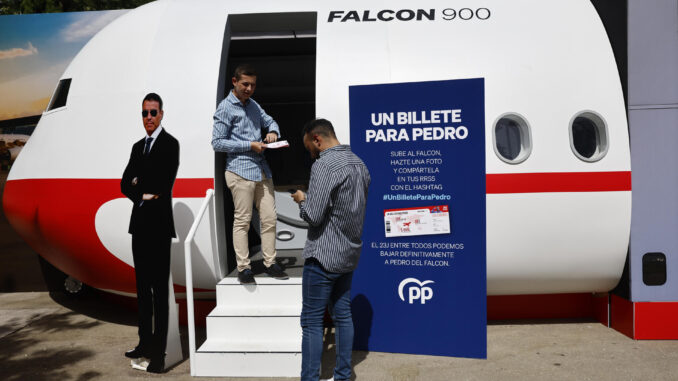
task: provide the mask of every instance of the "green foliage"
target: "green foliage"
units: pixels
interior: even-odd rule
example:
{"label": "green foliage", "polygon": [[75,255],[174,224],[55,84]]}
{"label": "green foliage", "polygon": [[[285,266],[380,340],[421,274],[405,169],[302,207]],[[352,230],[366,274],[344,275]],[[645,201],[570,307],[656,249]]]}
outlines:
{"label": "green foliage", "polygon": [[128,9],[135,8],[152,0],[0,0],[0,15],[5,14],[51,13],[58,12],[91,11],[97,10]]}

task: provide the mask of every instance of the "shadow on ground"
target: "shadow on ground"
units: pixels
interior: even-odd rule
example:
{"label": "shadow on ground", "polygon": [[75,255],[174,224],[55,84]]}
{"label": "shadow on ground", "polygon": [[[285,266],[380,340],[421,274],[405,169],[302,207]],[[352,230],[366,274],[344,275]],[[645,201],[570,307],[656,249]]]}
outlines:
{"label": "shadow on ground", "polygon": [[[110,323],[137,327],[137,307],[135,298],[116,295],[101,291],[92,289],[88,289],[85,294],[77,297],[72,297],[60,292],[56,292],[50,293],[50,297],[58,304],[72,311],[71,313],[84,315],[97,320]],[[180,324],[179,328],[182,347],[182,356],[183,360],[168,370],[170,370],[180,365],[189,358],[188,327]],[[196,326],[196,347],[199,348],[206,338],[206,327]],[[129,342],[129,350],[138,343],[134,342]]]}
{"label": "shadow on ground", "polygon": [[[42,317],[35,316],[31,324],[3,338],[0,348],[0,379],[4,381],[35,380],[48,380],[71,379],[69,371],[73,365],[79,362],[86,361],[94,355],[93,351],[65,347],[57,348],[50,348],[46,343],[39,339],[43,335],[58,333],[67,335],[69,331],[80,330],[86,330],[101,324],[95,321],[87,323],[73,319],[79,315],[71,310]],[[89,371],[78,376],[77,380],[88,380],[100,376],[101,372]]]}
{"label": "shadow on ground", "polygon": [[132,326],[137,324],[137,320],[136,299],[112,294],[94,289],[88,289],[83,294],[74,297],[69,296],[62,292],[51,292],[50,297],[58,304],[70,310],[97,320],[118,324]]}

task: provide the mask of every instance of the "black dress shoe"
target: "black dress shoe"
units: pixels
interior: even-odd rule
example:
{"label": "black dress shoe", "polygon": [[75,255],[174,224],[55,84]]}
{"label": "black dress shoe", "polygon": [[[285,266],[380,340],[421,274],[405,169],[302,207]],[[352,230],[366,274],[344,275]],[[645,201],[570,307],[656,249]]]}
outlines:
{"label": "black dress shoe", "polygon": [[146,370],[147,372],[154,373],[164,373],[165,371],[165,367],[164,358],[152,358]]}
{"label": "black dress shoe", "polygon": [[125,353],[124,355],[129,358],[135,359],[143,357],[147,357],[147,354],[145,350],[139,346],[138,346],[133,349],[126,352]]}
{"label": "black dress shoe", "polygon": [[277,263],[275,263],[269,267],[265,270],[268,275],[273,278],[281,280],[285,280],[289,279],[289,277],[282,269]]}
{"label": "black dress shoe", "polygon": [[256,284],[253,273],[250,269],[243,269],[245,270],[239,272],[238,275],[238,279],[241,284]]}

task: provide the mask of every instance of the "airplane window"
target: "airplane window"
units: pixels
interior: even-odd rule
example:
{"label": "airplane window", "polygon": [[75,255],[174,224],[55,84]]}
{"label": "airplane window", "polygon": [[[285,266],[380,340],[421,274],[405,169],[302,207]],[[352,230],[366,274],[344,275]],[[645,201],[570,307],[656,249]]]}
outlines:
{"label": "airplane window", "polygon": [[531,139],[529,126],[524,118],[516,114],[505,114],[500,117],[495,124],[493,133],[494,141],[494,149],[499,158],[504,161],[511,164],[517,164],[525,161],[531,152]]}
{"label": "airplane window", "polygon": [[71,78],[65,79],[60,80],[49,104],[47,110],[48,111],[65,106],[67,101],[68,94],[71,82]]}
{"label": "airplane window", "polygon": [[570,125],[570,141],[572,149],[576,156],[583,161],[592,162],[600,160],[606,153],[608,148],[607,139],[607,131],[605,122],[600,116],[592,112],[587,111],[579,114],[574,117]]}

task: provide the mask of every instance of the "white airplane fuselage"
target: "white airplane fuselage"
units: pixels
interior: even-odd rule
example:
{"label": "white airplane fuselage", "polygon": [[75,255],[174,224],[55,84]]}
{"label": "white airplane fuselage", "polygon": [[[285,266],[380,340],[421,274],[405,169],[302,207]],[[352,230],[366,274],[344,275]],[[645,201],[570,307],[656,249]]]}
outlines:
{"label": "white airplane fuselage", "polygon": [[[347,1],[336,4],[301,0],[243,2],[210,0],[197,2],[168,0],[151,3],[122,15],[91,39],[67,68],[61,79],[72,79],[65,106],[46,111],[10,173],[5,187],[4,208],[10,223],[37,252],[61,270],[94,287],[122,293],[134,293],[134,273],[128,224],[132,204],[120,193],[119,182],[133,143],[144,135],[139,113],[143,96],[152,90],[164,99],[164,126],[181,144],[180,166],[174,189],[175,219],[179,236],[173,244],[172,272],[175,285],[184,286],[183,242],[207,191],[215,185],[215,155],[211,147],[212,118],[223,81],[225,39],[230,39],[228,15],[280,13],[281,24],[290,13],[316,12],[315,115],[331,120],[342,143],[350,142],[348,87],[354,85],[474,78],[485,78],[487,218],[487,287],[489,295],[607,292],[619,282],[628,249],[631,218],[631,183],[629,139],[624,98],[612,48],[598,14],[588,0],[560,2],[487,0],[481,6],[461,1],[389,2]],[[204,227],[196,237],[194,286],[212,291],[226,269],[213,231]],[[528,126],[530,149],[518,163],[502,159],[496,149],[495,124],[505,115],[522,117]],[[570,132],[573,120],[582,115],[593,115],[604,125],[605,151],[595,160],[577,157]],[[285,191],[276,197],[283,211],[293,209]],[[302,241],[280,242],[279,248],[303,247]],[[283,140],[287,125],[281,125]]]}

